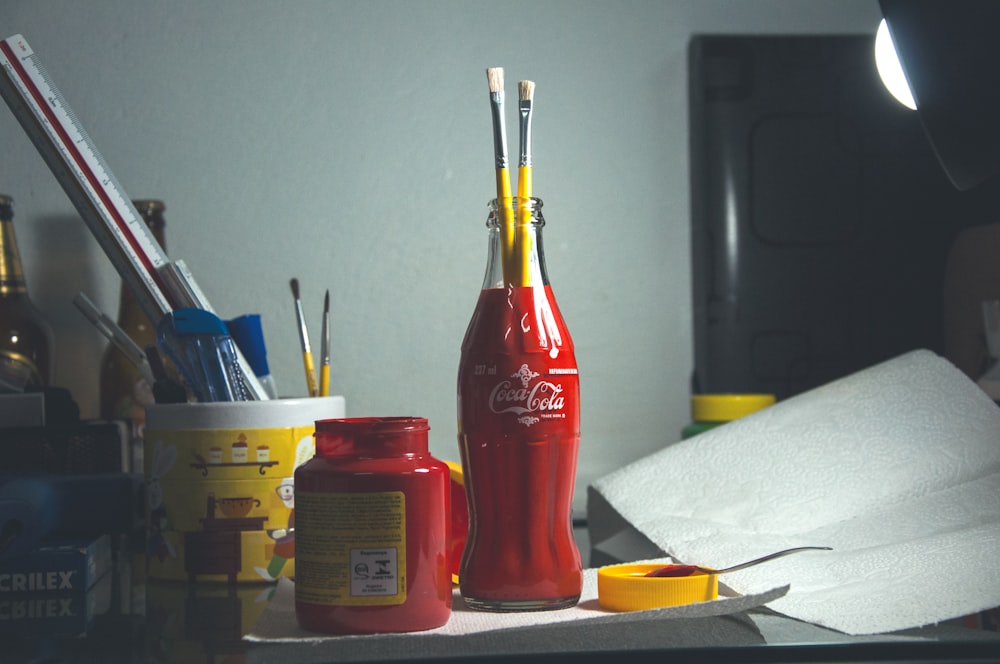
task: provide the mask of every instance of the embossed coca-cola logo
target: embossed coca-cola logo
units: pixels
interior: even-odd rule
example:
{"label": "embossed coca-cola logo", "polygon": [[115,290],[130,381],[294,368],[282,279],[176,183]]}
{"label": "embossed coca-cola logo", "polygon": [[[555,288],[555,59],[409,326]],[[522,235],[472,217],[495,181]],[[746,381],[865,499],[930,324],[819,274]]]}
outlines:
{"label": "embossed coca-cola logo", "polygon": [[[490,392],[489,407],[493,413],[502,413],[511,412],[519,414],[562,410],[564,406],[563,388],[561,384],[543,380],[535,380],[540,374],[531,371],[525,363],[519,370],[506,379],[496,384]],[[522,418],[521,422],[529,426],[538,421],[538,418]]]}

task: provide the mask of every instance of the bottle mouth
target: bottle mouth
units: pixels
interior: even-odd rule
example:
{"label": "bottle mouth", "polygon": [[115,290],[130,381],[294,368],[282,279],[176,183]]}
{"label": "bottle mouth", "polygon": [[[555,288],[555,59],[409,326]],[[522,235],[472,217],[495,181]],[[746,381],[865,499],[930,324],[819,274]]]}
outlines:
{"label": "bottle mouth", "polygon": [[141,212],[145,211],[154,212],[158,211],[162,212],[166,210],[166,205],[162,200],[156,199],[134,199],[132,202],[136,209]]}
{"label": "bottle mouth", "polygon": [[408,416],[392,416],[388,417],[366,417],[322,419],[315,422],[315,428],[318,433],[334,433],[352,435],[392,435],[411,432],[425,432],[430,430],[427,418]]}
{"label": "bottle mouth", "polygon": [[[543,201],[538,197],[524,198],[513,196],[506,199],[495,198],[489,201],[488,206],[489,212],[486,223],[487,228],[499,228],[502,224],[503,210],[509,210],[512,222],[517,225],[531,226],[537,228],[544,226],[545,222],[541,212]],[[500,201],[510,201],[509,207],[502,205]],[[523,221],[526,216],[528,221]]]}
{"label": "bottle mouth", "polygon": [[430,429],[427,418],[406,416],[402,417],[370,417],[323,419],[315,422],[316,455],[323,458],[330,458],[377,452],[387,454],[426,453],[428,448],[427,433]]}
{"label": "bottle mouth", "polygon": [[510,201],[511,205],[514,209],[522,208],[526,208],[534,210],[540,210],[543,205],[543,200],[537,197],[523,198],[512,196],[511,197],[502,199],[498,198],[491,199],[488,204],[488,208],[492,211],[498,210],[500,205],[500,201]]}

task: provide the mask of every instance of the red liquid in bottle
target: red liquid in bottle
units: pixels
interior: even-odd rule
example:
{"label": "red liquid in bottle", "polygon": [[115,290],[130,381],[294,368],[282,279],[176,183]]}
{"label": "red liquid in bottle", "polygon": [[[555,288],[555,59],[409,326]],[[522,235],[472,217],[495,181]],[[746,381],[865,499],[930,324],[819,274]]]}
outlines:
{"label": "red liquid in bottle", "polygon": [[459,375],[459,437],[470,515],[469,534],[461,565],[460,588],[464,601],[472,608],[499,611],[555,609],[575,605],[582,589],[582,562],[572,534],[572,506],[579,441],[579,383],[572,341],[548,285],[533,287],[483,288],[463,343]]}

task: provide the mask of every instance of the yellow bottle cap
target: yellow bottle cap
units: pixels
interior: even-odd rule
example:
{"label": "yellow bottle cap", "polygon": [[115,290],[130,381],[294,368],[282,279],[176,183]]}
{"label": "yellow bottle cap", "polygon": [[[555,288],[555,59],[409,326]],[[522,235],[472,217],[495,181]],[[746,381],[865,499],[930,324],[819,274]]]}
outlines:
{"label": "yellow bottle cap", "polygon": [[776,399],[774,394],[751,394],[717,393],[715,394],[700,394],[691,396],[691,417],[697,421],[724,422],[734,420],[775,404]]}
{"label": "yellow bottle cap", "polygon": [[602,567],[597,571],[599,605],[606,610],[623,612],[675,606],[718,599],[718,575],[696,572],[688,576],[668,577],[645,577],[648,572],[661,568],[663,564],[626,564]]}

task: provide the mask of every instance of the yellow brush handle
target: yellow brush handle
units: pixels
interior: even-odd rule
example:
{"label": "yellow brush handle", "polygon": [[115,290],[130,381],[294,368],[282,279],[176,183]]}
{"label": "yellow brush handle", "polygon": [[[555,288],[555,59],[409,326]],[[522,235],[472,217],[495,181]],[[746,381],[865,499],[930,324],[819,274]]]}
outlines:
{"label": "yellow brush handle", "polygon": [[496,172],[497,185],[498,209],[500,216],[500,230],[502,265],[505,284],[510,284],[517,276],[513,261],[515,240],[515,218],[512,203],[512,194],[509,170],[505,168],[498,168]]}
{"label": "yellow brush handle", "polygon": [[[528,165],[519,166],[518,173],[518,198],[525,200],[532,198],[532,166]],[[525,223],[527,220],[523,220]]]}
{"label": "yellow brush handle", "polygon": [[313,358],[311,352],[307,352],[303,354],[304,365],[309,395],[311,397],[318,396],[318,388]]}
{"label": "yellow brush handle", "polygon": [[532,195],[532,169],[531,165],[519,166],[518,177],[518,192],[519,206],[512,261],[513,273],[521,286],[531,286],[530,264],[529,259],[532,248],[532,238],[528,231],[531,221],[531,210],[530,199]]}
{"label": "yellow brush handle", "polygon": [[329,396],[329,391],[330,369],[329,365],[324,363],[325,364],[321,364],[320,373],[320,379],[319,396]]}

